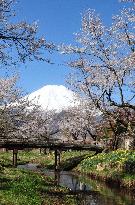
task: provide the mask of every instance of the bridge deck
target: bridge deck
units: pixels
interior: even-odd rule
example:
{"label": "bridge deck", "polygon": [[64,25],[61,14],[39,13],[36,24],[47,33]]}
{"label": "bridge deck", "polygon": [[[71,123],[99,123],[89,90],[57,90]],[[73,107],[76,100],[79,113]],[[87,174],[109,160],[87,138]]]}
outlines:
{"label": "bridge deck", "polygon": [[5,141],[7,142],[0,142],[0,148],[7,148],[13,150],[13,166],[16,167],[17,165],[17,156],[18,150],[21,150],[25,148],[48,148],[52,150],[55,150],[54,154],[55,156],[55,171],[59,170],[60,162],[60,151],[73,150],[86,150],[93,151],[97,153],[101,153],[103,150],[103,148],[99,146],[90,144],[82,144],[70,143],[72,144],[66,143],[58,143],[42,142],[28,142],[28,140],[26,144],[26,142],[17,142],[13,141],[11,142],[7,141],[9,142]]}
{"label": "bridge deck", "polygon": [[85,144],[69,143],[51,143],[45,142],[41,143],[21,142],[6,142],[4,143],[0,143],[0,148],[16,149],[20,150],[26,148],[50,148],[52,150],[63,150],[61,151],[68,150],[89,150],[93,151],[102,152],[103,149],[104,148],[96,145],[90,144]]}

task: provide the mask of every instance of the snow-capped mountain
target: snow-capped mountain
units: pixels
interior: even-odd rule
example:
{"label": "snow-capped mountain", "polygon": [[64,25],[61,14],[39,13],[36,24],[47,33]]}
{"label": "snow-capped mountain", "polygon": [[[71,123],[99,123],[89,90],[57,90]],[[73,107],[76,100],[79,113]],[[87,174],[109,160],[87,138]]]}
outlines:
{"label": "snow-capped mountain", "polygon": [[60,112],[69,108],[70,107],[77,106],[79,103],[79,99],[74,95],[76,94],[64,86],[62,85],[46,85],[40,89],[28,95],[28,99],[34,103],[40,105],[43,110],[55,110],[56,112]]}

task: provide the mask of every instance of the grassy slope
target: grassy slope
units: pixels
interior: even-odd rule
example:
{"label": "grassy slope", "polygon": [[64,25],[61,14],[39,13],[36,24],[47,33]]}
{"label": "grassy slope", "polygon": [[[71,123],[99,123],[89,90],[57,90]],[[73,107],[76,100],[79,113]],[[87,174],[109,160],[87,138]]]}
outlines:
{"label": "grassy slope", "polygon": [[[43,175],[41,175],[41,173],[32,172],[25,170],[20,170],[16,168],[12,168],[12,152],[8,151],[10,152],[0,152],[0,190],[1,188],[0,197],[0,204],[3,205],[39,205],[53,205],[51,204],[60,205],[76,205],[76,200],[72,195],[68,195],[68,189],[55,185],[55,182],[50,177]],[[54,163],[54,154],[52,153],[47,155],[41,154],[40,155],[39,150],[34,150],[30,152],[19,151],[18,157],[19,159],[19,164],[29,162],[37,163],[41,165],[46,166]],[[64,159],[68,159],[69,157],[78,156],[85,153],[77,152],[63,152],[62,156],[62,160]]]}
{"label": "grassy slope", "polygon": [[135,151],[119,150],[118,150],[105,154],[107,153],[102,153],[92,157],[90,157],[84,160],[77,166],[75,170],[80,172],[83,173],[93,176],[94,178],[98,178],[104,181],[110,181],[108,182],[114,181],[124,187],[135,190]]}
{"label": "grassy slope", "polygon": [[[20,170],[11,167],[12,163],[12,151],[7,153],[0,153],[0,183],[1,187],[0,198],[0,204],[3,205],[39,205],[49,205],[53,204],[58,205],[76,205],[76,199],[72,195],[68,195],[68,190],[63,187],[56,186],[54,181],[51,178],[41,174],[28,171]],[[103,153],[96,156],[90,157],[84,160],[77,166],[76,170],[93,176],[101,179],[105,181],[110,179],[121,183],[121,185],[129,188],[134,189],[135,185],[135,151],[125,151],[120,150],[106,154]],[[46,155],[40,154],[38,150],[34,150],[30,152],[20,151],[18,155],[20,165],[22,163],[31,162],[40,164],[46,166],[54,163],[54,155],[53,153]],[[84,152],[63,152],[62,156],[62,160],[69,159],[67,158],[78,156],[82,154],[83,156]]]}

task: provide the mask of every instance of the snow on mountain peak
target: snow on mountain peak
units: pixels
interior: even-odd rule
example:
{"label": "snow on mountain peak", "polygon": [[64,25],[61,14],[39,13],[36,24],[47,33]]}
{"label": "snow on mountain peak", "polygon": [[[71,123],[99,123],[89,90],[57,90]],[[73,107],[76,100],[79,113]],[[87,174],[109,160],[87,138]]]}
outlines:
{"label": "snow on mountain peak", "polygon": [[40,105],[43,110],[55,110],[56,112],[60,112],[60,111],[68,109],[70,107],[77,106],[79,103],[79,99],[78,101],[74,93],[75,92],[73,92],[64,86],[62,85],[47,85],[28,95],[28,99],[34,103]]}

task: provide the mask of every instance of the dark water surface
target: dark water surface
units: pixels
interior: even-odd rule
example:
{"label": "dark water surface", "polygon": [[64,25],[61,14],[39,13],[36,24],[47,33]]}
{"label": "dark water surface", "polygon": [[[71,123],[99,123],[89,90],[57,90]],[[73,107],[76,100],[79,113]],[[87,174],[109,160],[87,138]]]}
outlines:
{"label": "dark water surface", "polygon": [[65,171],[59,172],[55,172],[50,170],[38,168],[36,164],[28,164],[24,165],[18,165],[18,168],[22,168],[32,170],[39,170],[47,175],[52,177],[55,178],[56,184],[67,187],[70,189],[75,196],[77,204],[78,205],[135,205],[135,193],[129,192],[127,192],[127,190],[115,188],[117,187],[114,184],[108,185],[99,181],[90,179],[90,178],[85,175],[78,175],[73,172]]}

